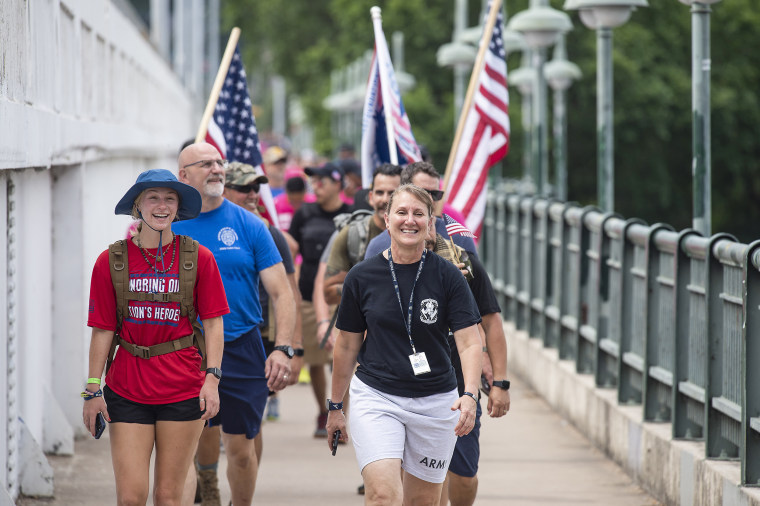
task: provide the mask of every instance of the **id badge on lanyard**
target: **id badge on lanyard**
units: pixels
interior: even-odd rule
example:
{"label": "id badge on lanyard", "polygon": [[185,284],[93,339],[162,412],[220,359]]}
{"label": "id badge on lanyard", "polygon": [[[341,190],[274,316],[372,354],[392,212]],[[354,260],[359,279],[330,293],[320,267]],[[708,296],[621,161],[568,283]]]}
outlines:
{"label": "id badge on lanyard", "polygon": [[[411,334],[411,324],[413,309],[413,305],[414,289],[421,273],[423,268],[426,256],[426,250],[423,250],[422,258],[411,290],[409,304],[406,317],[404,321],[410,343],[412,348],[413,354],[409,355],[409,358],[414,374],[418,375],[431,372],[430,366],[426,357],[425,352],[417,352]],[[395,290],[402,313],[402,318],[404,315],[404,309],[401,300],[398,283],[393,264],[391,251],[388,249],[388,255],[389,267],[391,272]]]}
{"label": "id badge on lanyard", "polygon": [[415,375],[418,375],[431,372],[431,370],[425,354],[423,351],[418,353],[414,353],[409,356],[410,361]]}

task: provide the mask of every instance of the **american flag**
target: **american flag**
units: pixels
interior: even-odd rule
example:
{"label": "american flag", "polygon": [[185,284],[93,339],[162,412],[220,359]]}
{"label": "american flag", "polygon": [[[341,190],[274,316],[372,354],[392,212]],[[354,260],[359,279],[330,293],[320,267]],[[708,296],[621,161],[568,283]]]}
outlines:
{"label": "american flag", "polygon": [[371,65],[363,112],[361,153],[363,186],[367,188],[371,185],[374,169],[384,163],[391,163],[391,158],[388,137],[384,96],[390,98],[390,120],[397,157],[397,165],[403,165],[421,160],[421,154],[413,135],[411,125],[403,105],[380,18],[373,16],[375,39],[375,49]]}
{"label": "american flag", "polygon": [[458,222],[447,214],[443,214],[444,219],[447,233],[450,236],[457,235],[457,234],[475,239],[476,237],[468,228]]}
{"label": "american flag", "polygon": [[510,133],[510,125],[508,113],[509,103],[507,85],[507,71],[502,37],[503,23],[502,13],[500,11],[485,56],[484,67],[480,73],[478,86],[468,113],[460,142],[457,148],[446,193],[448,203],[465,215],[467,227],[479,233],[483,220],[486,206],[488,169],[504,157],[508,153]]}
{"label": "american flag", "polygon": [[[251,165],[261,171],[262,161],[261,148],[246,79],[246,74],[237,45],[215,107],[215,111],[209,122],[205,140],[216,147],[222,156],[230,161],[235,161]],[[265,184],[260,187],[260,198],[266,209],[265,218],[275,226],[279,225],[271,191],[269,185]]]}

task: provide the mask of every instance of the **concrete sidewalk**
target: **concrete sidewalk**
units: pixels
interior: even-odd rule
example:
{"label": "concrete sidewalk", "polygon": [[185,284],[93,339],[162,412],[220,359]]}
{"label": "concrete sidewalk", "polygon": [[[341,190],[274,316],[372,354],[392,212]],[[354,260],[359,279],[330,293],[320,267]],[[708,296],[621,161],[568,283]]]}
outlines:
{"label": "concrete sidewalk", "polygon": [[[555,414],[541,398],[525,384],[514,378],[512,384],[512,409],[505,418],[494,420],[485,415],[482,421],[478,505],[598,504],[603,505],[658,505],[656,501],[644,492],[619,468],[596,449],[567,422]],[[363,504],[363,498],[355,493],[361,481],[352,445],[342,445],[335,457],[331,456],[325,440],[312,438],[316,408],[310,385],[296,385],[281,393],[281,419],[264,425],[264,454],[253,503],[263,505],[323,505],[338,506]],[[77,442],[74,457],[49,457],[55,472],[56,499],[21,498],[18,505],[67,505],[100,506],[116,503],[107,433],[99,442],[90,438]],[[229,503],[229,490],[224,478],[225,464],[223,456],[220,465],[220,481],[223,506]]]}

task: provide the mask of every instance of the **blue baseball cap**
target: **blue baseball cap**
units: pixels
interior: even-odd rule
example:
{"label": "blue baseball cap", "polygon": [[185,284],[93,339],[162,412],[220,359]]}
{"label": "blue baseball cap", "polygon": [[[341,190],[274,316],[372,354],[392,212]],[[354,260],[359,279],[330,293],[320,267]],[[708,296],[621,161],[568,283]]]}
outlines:
{"label": "blue baseball cap", "polygon": [[197,217],[200,212],[202,204],[202,199],[200,194],[194,187],[178,181],[173,173],[165,169],[151,169],[143,172],[138,176],[136,182],[126,193],[115,207],[115,214],[131,215],[135,199],[145,190],[151,188],[169,188],[176,191],[179,197],[179,206],[177,214],[177,220],[185,220]]}

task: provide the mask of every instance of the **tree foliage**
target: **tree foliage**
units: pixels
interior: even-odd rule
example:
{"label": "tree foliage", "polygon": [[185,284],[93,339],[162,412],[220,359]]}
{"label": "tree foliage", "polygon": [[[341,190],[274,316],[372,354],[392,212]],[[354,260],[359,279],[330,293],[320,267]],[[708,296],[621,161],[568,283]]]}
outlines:
{"label": "tree foliage", "polygon": [[[230,0],[224,4],[223,21],[226,27],[242,27],[241,47],[252,82],[254,100],[267,110],[267,78],[275,73],[285,77],[289,92],[301,96],[310,123],[316,128],[316,147],[324,154],[330,154],[337,140],[330,138],[330,116],[321,104],[330,91],[330,71],[348,64],[373,46],[374,40],[369,10],[372,5],[381,6],[386,37],[396,29],[405,33],[405,70],[417,78],[417,86],[403,97],[417,140],[429,148],[439,169],[445,165],[454,131],[453,108],[453,77],[451,69],[437,67],[436,50],[452,38],[454,0],[434,2],[416,0]],[[649,7],[636,10],[627,24],[613,31],[616,211],[626,217],[640,217],[649,223],[666,222],[681,230],[691,225],[692,205],[691,17],[689,8],[675,0],[652,0]],[[753,177],[760,148],[753,126],[760,120],[760,100],[756,91],[760,77],[760,55],[751,50],[760,36],[760,13],[752,0],[730,0],[712,6],[712,232],[730,232],[746,243],[756,238],[755,223],[760,220],[760,208],[753,206],[760,196],[760,180]],[[571,14],[575,29],[567,35],[568,58],[580,66],[584,76],[568,90],[568,140],[569,198],[583,204],[596,203],[596,35]],[[510,90],[512,145],[503,165],[503,174],[521,176],[524,147],[518,91]],[[527,9],[529,0],[505,0],[508,15]],[[481,1],[470,0],[469,25],[477,23]],[[520,66],[520,54],[508,57],[509,69]],[[265,111],[258,123],[265,129],[269,120]],[[552,7],[561,9],[565,0],[551,0]]]}

